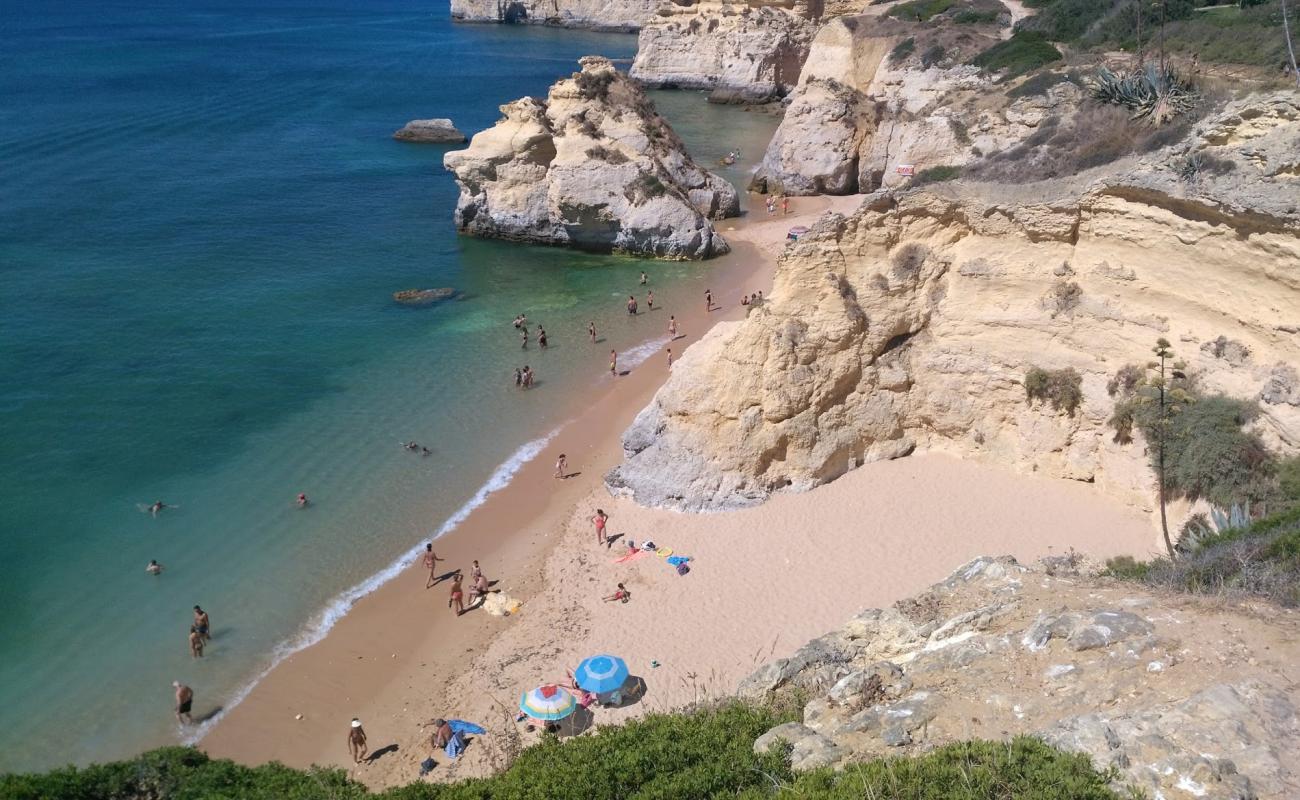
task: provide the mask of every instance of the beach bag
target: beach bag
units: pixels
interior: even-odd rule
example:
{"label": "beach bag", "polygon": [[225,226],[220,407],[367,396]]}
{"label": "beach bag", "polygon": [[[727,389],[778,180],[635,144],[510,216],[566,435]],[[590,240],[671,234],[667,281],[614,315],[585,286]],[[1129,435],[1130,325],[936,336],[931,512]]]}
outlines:
{"label": "beach bag", "polygon": [[677,564],[676,569],[678,575],[683,576],[689,573],[690,569],[689,565],[684,562]]}

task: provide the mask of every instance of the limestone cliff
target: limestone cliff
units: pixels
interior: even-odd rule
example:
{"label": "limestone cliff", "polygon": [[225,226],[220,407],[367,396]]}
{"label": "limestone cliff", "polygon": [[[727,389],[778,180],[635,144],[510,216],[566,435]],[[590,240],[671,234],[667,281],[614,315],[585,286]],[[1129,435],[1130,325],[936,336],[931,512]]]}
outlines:
{"label": "limestone cliff", "polygon": [[1028,569],[1009,558],[978,558],[925,592],[884,609],[871,609],[791,655],[762,667],[741,684],[741,694],[752,698],[798,689],[808,698],[801,721],[785,724],[760,737],[754,748],[762,752],[781,739],[793,746],[792,762],[796,770],[914,752],[957,740],[1034,735],[1061,749],[1088,754],[1097,770],[1117,770],[1116,789],[1137,788],[1146,796],[1176,800],[1230,800],[1300,797],[1300,719],[1296,689],[1287,672],[1300,656],[1295,615],[1275,608],[1254,610],[1191,598],[1156,595],[1139,587],[1091,577],[1075,558],[1057,557]]}
{"label": "limestone cliff", "polygon": [[445,154],[444,165],[454,173],[461,190],[454,217],[457,228],[468,234],[669,258],[700,259],[726,253],[728,246],[709,221],[738,214],[738,195],[729,183],[695,164],[672,129],[656,112],[640,88],[602,57],[585,57],[581,71],[553,85],[545,101],[527,97],[501,107],[504,118],[493,127],[474,136],[467,149]]}
{"label": "limestone cliff", "polygon": [[[885,17],[860,16],[835,19],[818,32],[785,116],[755,175],[755,189],[790,194],[851,194],[903,183],[897,167],[959,166],[1009,148],[1033,135],[1045,118],[1066,115],[1080,100],[1080,88],[1067,81],[1043,93],[1011,99],[992,79],[964,61],[998,40],[993,26],[956,26],[970,30],[915,28]],[[893,50],[902,42],[913,42],[906,52]]]}
{"label": "limestone cliff", "polygon": [[[1263,399],[1258,427],[1269,443],[1287,453],[1300,446],[1300,409],[1294,367],[1300,363],[1300,142],[1294,94],[1244,100],[1201,124],[1187,141],[1118,172],[1024,186],[950,185],[903,194],[875,193],[851,217],[827,216],[780,257],[771,298],[741,322],[719,325],[677,361],[672,376],[624,435],[625,461],[607,477],[611,489],[633,493],[639,502],[698,510],[757,504],[774,490],[811,488],[870,460],[898,457],[921,447],[1006,464],[1019,469],[1095,483],[1110,494],[1143,507],[1150,502],[1149,472],[1141,446],[1114,444],[1107,422],[1114,405],[1106,383],[1125,363],[1145,363],[1154,340],[1167,337],[1209,391]],[[1027,403],[1022,379],[1029,367],[1072,368],[1082,375],[1082,404],[1073,415]],[[1233,167],[1188,180],[1186,165],[1192,157]],[[1249,355],[1231,359],[1206,344],[1224,335]]]}
{"label": "limestone cliff", "polygon": [[813,23],[779,8],[710,3],[686,7],[668,6],[646,24],[640,31],[637,56],[629,74],[644,85],[665,88],[711,89],[714,102],[765,102],[785,95],[796,85],[815,29]]}
{"label": "limestone cliff", "polygon": [[451,0],[451,19],[459,21],[516,24],[540,24],[564,27],[629,32],[638,30],[652,15],[659,4],[659,0]]}

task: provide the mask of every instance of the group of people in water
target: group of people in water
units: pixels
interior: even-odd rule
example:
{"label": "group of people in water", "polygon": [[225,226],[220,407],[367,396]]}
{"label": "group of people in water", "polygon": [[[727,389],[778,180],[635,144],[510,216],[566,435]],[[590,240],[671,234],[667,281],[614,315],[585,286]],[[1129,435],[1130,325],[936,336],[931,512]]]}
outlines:
{"label": "group of people in water", "polygon": [[788,215],[790,212],[789,201],[789,197],[783,193],[779,195],[768,195],[765,200],[766,209],[769,215],[775,215],[778,203],[780,204],[781,210],[783,215]]}

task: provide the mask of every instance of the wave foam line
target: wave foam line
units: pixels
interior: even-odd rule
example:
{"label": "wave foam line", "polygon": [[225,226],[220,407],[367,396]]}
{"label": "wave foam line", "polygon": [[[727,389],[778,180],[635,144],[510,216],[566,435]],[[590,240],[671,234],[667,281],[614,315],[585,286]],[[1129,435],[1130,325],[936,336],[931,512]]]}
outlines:
{"label": "wave foam line", "polygon": [[[321,641],[356,602],[393,579],[412,563],[422,551],[425,538],[380,571],[338,595],[307,623],[300,633],[273,648],[270,664],[252,680],[239,689],[215,716],[199,725],[194,732],[181,738],[184,744],[194,746],[231,710],[240,704],[265,677],[288,657]],[[457,527],[492,494],[507,487],[520,469],[535,458],[560,432],[563,426],[521,446],[497,467],[485,483],[432,534],[433,539],[439,538]]]}
{"label": "wave foam line", "polygon": [[619,355],[619,363],[620,369],[631,369],[639,366],[672,342],[672,336],[665,335],[648,341],[634,347]]}

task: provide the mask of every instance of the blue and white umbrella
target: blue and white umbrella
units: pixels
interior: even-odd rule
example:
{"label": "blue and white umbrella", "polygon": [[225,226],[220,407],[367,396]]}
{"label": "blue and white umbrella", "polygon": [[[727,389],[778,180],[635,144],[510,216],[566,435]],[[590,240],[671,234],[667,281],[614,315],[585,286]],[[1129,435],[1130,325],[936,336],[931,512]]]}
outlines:
{"label": "blue and white umbrella", "polygon": [[615,691],[623,687],[629,675],[626,663],[619,657],[603,654],[590,657],[580,663],[575,673],[577,685],[588,692],[602,693]]}

